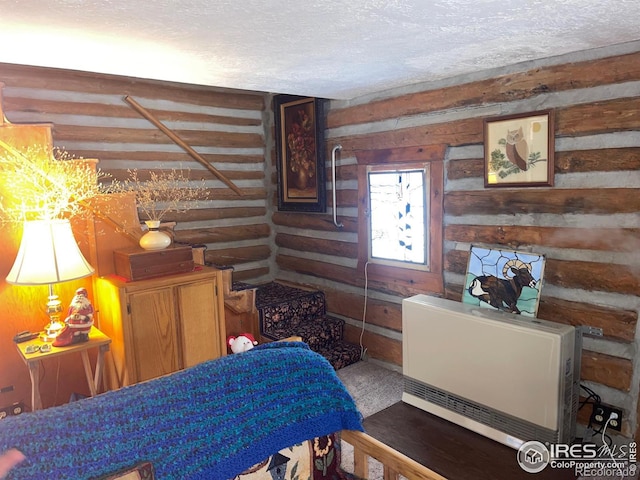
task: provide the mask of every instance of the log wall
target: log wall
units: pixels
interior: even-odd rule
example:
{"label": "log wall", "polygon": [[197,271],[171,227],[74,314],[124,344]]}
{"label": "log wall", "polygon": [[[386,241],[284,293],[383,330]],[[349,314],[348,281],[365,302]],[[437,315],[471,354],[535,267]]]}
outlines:
{"label": "log wall", "polygon": [[[99,159],[98,167],[113,178],[122,179],[128,176],[127,169],[138,169],[140,178],[148,178],[149,172],[183,168],[193,180],[205,179],[210,198],[189,212],[168,215],[162,221],[176,221],[176,241],[207,244],[206,260],[221,265],[234,265],[237,279],[259,279],[269,277],[270,239],[265,171],[266,138],[263,118],[265,114],[265,94],[60,70],[0,64],[0,81],[4,83],[4,112],[11,123],[52,122],[54,145],[77,157]],[[243,193],[239,196],[127,103],[124,96],[131,97],[238,187]]]}
{"label": "log wall", "polygon": [[[327,293],[329,311],[348,321],[347,338],[358,344],[361,335],[369,356],[398,366],[402,363],[401,295],[368,285],[365,322],[363,327],[365,277],[356,267],[358,212],[356,151],[447,144],[445,159],[444,234],[444,297],[460,300],[471,245],[545,253],[547,260],[538,317],[554,321],[603,328],[602,339],[586,338],[582,362],[582,382],[600,394],[604,402],[624,408],[623,432],[630,436],[636,431],[640,369],[637,334],[640,286],[640,113],[640,51],[615,54],[601,51],[575,62],[570,55],[554,65],[512,68],[475,82],[461,77],[442,86],[424,85],[394,90],[349,101],[332,101],[327,109],[326,152],[341,143],[336,180],[338,217],[346,225],[340,231],[333,226],[330,216],[274,212],[272,218],[276,234],[278,277],[323,288]],[[553,108],[556,148],[554,188],[483,188],[483,118],[533,111]]]}
{"label": "log wall", "polygon": [[[277,211],[271,95],[13,65],[0,65],[0,81],[5,82],[4,109],[10,122],[53,122],[54,143],[74,155],[101,160],[98,167],[120,179],[130,167],[145,171],[190,167],[193,178],[205,178],[213,200],[177,217],[177,240],[207,244],[207,261],[236,267],[234,279],[258,282],[276,277],[324,289],[330,312],[347,320],[347,338],[358,344],[361,336],[369,356],[399,367],[402,353],[401,296],[375,284],[364,293],[365,279],[357,270],[358,184],[355,151],[445,144],[444,259],[445,297],[460,300],[470,244],[510,248],[546,254],[547,262],[539,316],[551,320],[603,328],[603,339],[585,339],[582,380],[601,395],[604,401],[624,409],[623,431],[632,436],[636,431],[640,375],[637,330],[639,291],[640,105],[640,51],[603,51],[563,57],[564,61],[506,69],[480,79],[458,78],[445,83],[413,86],[347,101],[332,101],[327,104],[326,152],[339,142],[342,146],[336,181],[339,220],[346,226],[337,231],[329,214],[301,214]],[[483,183],[482,121],[485,117],[553,108],[556,140],[555,186],[551,188],[484,189]],[[243,191],[240,198],[122,101],[128,94],[175,132]],[[0,386],[21,381],[24,367],[3,353]],[[29,385],[6,397],[4,403],[25,398]],[[11,324],[11,330],[0,328],[0,337],[9,340],[20,326]],[[2,351],[14,348],[7,340]]]}
{"label": "log wall", "polygon": [[[271,276],[272,234],[268,213],[268,182],[265,175],[268,136],[264,124],[265,94],[52,69],[0,64],[0,82],[4,83],[3,100],[5,117],[13,124],[51,123],[54,144],[72,156],[99,159],[98,168],[117,179],[126,178],[128,169],[138,169],[140,178],[148,178],[150,171],[185,169],[194,180],[204,179],[211,198],[184,214],[168,216],[164,220],[176,222],[176,240],[207,245],[206,260],[215,264],[235,266],[235,280],[261,281]],[[14,335],[22,330],[38,331],[47,323],[43,308],[46,301],[46,287],[28,287],[8,286],[4,281],[18,250],[19,234],[9,235],[6,225],[0,244],[2,271],[0,275],[0,298],[4,301],[0,319],[0,388],[12,386],[13,390],[0,394],[0,407],[21,401],[30,407],[30,388],[28,372],[12,341]],[[62,363],[54,361],[47,364],[40,383],[45,407],[66,402],[72,392],[89,394],[79,361],[65,358]],[[236,194],[124,101],[124,96],[130,96],[234,183],[242,191],[242,197]],[[85,279],[56,287],[65,309],[78,285],[90,286]],[[80,244],[88,239],[77,238]]]}

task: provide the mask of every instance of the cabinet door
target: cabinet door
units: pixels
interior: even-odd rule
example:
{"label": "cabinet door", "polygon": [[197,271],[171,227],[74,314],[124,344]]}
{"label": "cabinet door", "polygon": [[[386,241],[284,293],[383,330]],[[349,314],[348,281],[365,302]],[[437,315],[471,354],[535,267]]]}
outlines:
{"label": "cabinet door", "polygon": [[180,285],[178,291],[182,347],[182,362],[185,369],[205,361],[222,356],[221,347],[221,338],[223,330],[221,331],[216,288],[216,277],[209,280],[190,284]]}
{"label": "cabinet door", "polygon": [[180,367],[178,355],[178,349],[176,329],[176,311],[173,288],[160,288],[152,290],[134,293],[129,296],[130,316],[133,349],[132,353],[136,377],[132,382],[139,382],[177,371]]}

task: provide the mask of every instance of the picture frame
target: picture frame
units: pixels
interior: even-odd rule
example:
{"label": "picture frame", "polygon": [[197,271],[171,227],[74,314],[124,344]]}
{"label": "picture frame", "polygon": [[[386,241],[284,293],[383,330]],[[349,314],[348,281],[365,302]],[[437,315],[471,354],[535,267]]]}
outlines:
{"label": "picture frame", "polygon": [[549,187],[554,185],[554,119],[552,110],[537,111],[489,118],[484,119],[484,187]]}
{"label": "picture frame", "polygon": [[487,248],[471,245],[462,298],[462,302],[484,308],[491,308],[530,317],[536,317],[540,301],[546,258],[544,254],[517,251],[501,248],[497,249]]}
{"label": "picture frame", "polygon": [[324,114],[322,101],[316,98],[287,95],[274,96],[274,109],[276,133],[277,168],[278,178],[278,211],[326,212],[326,200],[324,128]]}

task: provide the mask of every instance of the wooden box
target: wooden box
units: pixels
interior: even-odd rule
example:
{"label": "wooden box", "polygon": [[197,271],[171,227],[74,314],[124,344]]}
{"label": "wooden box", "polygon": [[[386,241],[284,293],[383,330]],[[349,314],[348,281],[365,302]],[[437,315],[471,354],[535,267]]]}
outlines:
{"label": "wooden box", "polygon": [[139,248],[135,248],[116,250],[113,252],[114,256],[115,273],[129,280],[139,280],[166,275],[189,272],[193,270],[194,264],[192,250],[191,246],[171,246],[165,249],[150,251]]}

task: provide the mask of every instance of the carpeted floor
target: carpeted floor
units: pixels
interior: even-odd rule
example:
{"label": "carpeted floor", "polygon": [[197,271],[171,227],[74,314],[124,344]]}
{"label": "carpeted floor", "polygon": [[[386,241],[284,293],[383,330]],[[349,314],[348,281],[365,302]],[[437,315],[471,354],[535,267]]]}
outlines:
{"label": "carpeted floor", "polygon": [[[361,361],[337,371],[337,374],[353,397],[357,406],[365,418],[374,414],[400,401],[403,387],[403,377],[401,373],[391,370],[371,361]],[[349,472],[353,472],[353,450],[351,446],[343,441],[342,446],[342,468]],[[382,464],[374,460],[369,461],[369,480],[383,480]]]}
{"label": "carpeted floor", "polygon": [[358,407],[365,418],[396,403],[401,400],[403,385],[403,377],[401,373],[391,370],[371,361],[361,361],[336,371],[337,374],[353,397]]}

